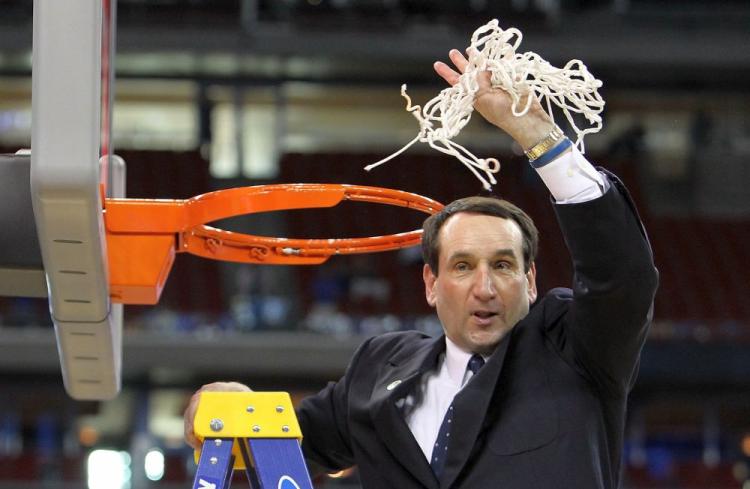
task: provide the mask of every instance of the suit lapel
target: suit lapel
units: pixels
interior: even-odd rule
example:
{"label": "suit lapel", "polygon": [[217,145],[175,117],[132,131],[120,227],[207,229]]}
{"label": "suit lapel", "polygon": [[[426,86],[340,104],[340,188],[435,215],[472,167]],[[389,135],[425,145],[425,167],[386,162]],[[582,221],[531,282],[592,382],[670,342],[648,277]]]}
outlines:
{"label": "suit lapel", "polygon": [[446,340],[442,337],[424,342],[417,351],[400,352],[391,357],[378,376],[378,381],[374,387],[371,397],[372,402],[371,415],[374,425],[379,437],[397,461],[425,487],[437,489],[438,484],[428,462],[412,434],[397,403],[415,390],[424,373],[435,368],[438,356],[444,349]]}
{"label": "suit lapel", "polygon": [[479,372],[456,396],[453,403],[454,411],[448,452],[441,479],[440,487],[450,487],[458,476],[470,457],[478,436],[486,422],[486,417],[491,400],[495,391],[512,334],[507,334],[485,365]]}

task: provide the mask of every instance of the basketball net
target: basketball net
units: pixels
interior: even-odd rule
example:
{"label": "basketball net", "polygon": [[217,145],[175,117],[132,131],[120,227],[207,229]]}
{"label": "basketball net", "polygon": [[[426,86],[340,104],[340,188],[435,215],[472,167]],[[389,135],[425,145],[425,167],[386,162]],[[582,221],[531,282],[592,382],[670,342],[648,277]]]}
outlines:
{"label": "basketball net", "polygon": [[[577,136],[575,142],[581,152],[585,152],[583,140],[586,134],[598,132],[602,126],[601,114],[605,103],[597,91],[603,83],[594,77],[580,60],[571,60],[562,68],[556,68],[533,52],[517,53],[523,34],[516,28],[503,29],[498,26],[498,20],[494,19],[473,33],[468,52],[468,63],[465,71],[454,86],[446,88],[423,106],[413,105],[406,91],[406,85],[402,85],[401,93],[407,102],[406,109],[417,119],[420,129],[418,135],[403,147],[388,157],[364,167],[368,171],[396,157],[417,142],[427,143],[431,148],[455,157],[471,171],[488,190],[497,183],[494,174],[499,173],[500,163],[496,158],[479,158],[464,147],[452,141],[470,120],[475,96],[479,89],[478,75],[485,71],[491,72],[491,86],[505,90],[512,98],[512,113],[519,118],[528,112],[535,96],[546,107],[546,111],[554,121],[552,109],[553,104],[562,110],[568,123]],[[573,115],[581,114],[589,126],[580,129]]]}

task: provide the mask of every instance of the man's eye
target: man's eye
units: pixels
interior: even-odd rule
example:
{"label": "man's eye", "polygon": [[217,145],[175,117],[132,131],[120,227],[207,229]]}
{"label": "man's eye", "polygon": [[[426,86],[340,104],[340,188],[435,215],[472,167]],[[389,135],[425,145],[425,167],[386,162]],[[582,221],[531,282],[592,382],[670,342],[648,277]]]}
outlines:
{"label": "man's eye", "polygon": [[468,264],[464,262],[460,262],[456,264],[454,268],[458,271],[467,271],[469,268]]}
{"label": "man's eye", "polygon": [[504,261],[499,261],[495,263],[495,268],[498,269],[504,270],[511,269],[512,267],[511,263],[503,260]]}

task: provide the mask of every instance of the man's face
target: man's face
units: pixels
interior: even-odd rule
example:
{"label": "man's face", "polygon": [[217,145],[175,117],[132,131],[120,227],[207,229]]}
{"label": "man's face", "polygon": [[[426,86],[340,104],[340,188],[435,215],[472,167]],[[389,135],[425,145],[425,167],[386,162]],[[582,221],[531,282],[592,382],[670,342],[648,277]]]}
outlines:
{"label": "man's face", "polygon": [[438,238],[440,252],[437,277],[428,265],[424,265],[423,276],[425,282],[427,302],[435,308],[448,338],[465,351],[484,354],[492,353],[503,337],[523,318],[528,314],[530,304],[536,299],[535,268],[533,263],[525,273],[521,230],[513,220],[473,213],[459,213],[449,218],[439,231]]}

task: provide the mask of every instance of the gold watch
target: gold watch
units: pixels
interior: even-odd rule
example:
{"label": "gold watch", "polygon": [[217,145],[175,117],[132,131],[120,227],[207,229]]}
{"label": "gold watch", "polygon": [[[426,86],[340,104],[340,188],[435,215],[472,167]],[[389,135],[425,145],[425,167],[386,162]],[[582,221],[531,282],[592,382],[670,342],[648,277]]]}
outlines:
{"label": "gold watch", "polygon": [[529,149],[525,150],[525,154],[529,161],[533,161],[540,157],[555,146],[559,142],[564,138],[564,133],[556,124],[551,132],[544,138]]}

